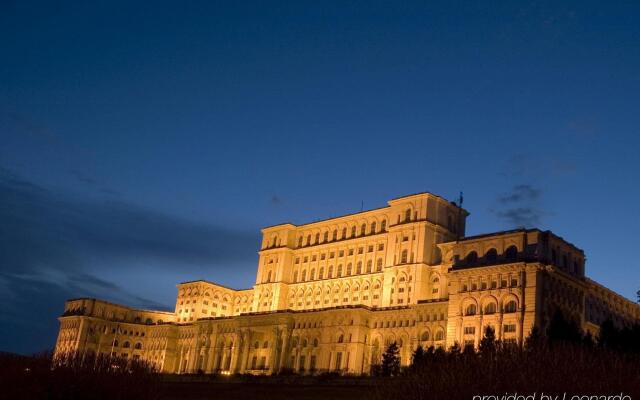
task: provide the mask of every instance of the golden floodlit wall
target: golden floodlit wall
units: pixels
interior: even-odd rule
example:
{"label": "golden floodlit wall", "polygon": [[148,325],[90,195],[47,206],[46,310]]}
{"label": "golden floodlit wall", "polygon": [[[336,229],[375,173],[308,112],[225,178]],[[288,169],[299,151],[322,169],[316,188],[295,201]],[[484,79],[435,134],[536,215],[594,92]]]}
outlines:
{"label": "golden floodlit wall", "polygon": [[478,346],[485,328],[492,325],[499,340],[520,345],[535,326],[544,328],[555,310],[560,309],[595,335],[604,319],[611,319],[620,326],[640,321],[640,306],[585,277],[585,257],[583,251],[550,232],[529,228],[469,237],[464,236],[467,211],[442,198],[427,192],[390,200],[386,207],[300,225],[287,223],[264,228],[255,282],[252,288],[237,290],[204,280],[180,283],[174,312],[139,310],[94,299],[67,300],[56,345],[56,354],[72,352],[109,354],[147,361],[165,373],[241,373],[267,374],[290,368],[301,373],[332,370],[358,374],[369,373],[372,365],[379,364],[383,351],[392,341],[399,345],[402,365],[409,365],[412,351],[417,347]]}

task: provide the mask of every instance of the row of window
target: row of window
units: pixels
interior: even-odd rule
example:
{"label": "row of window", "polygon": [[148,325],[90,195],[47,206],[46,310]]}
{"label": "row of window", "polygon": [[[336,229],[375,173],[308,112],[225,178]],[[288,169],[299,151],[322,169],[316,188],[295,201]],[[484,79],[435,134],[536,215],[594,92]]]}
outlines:
{"label": "row of window", "polygon": [[[343,265],[339,264],[336,271],[336,275],[334,277],[334,269],[333,265],[328,267],[327,279],[338,278],[343,277]],[[305,268],[301,273],[300,280],[298,280],[298,270],[294,271],[293,282],[295,283],[307,281],[307,272]],[[356,263],[355,275],[363,274],[363,263],[360,261]],[[353,267],[352,263],[348,263],[346,267],[346,273],[344,276],[349,276],[354,275]],[[367,260],[365,273],[373,273],[373,264],[372,260]],[[383,259],[379,258],[376,263],[376,267],[375,272],[381,272],[383,268]],[[315,268],[310,269],[309,280],[316,280],[316,272]],[[317,279],[324,279],[324,267],[320,267],[318,271]]]}
{"label": "row of window", "polygon": [[[496,248],[490,248],[485,254],[483,258],[485,263],[489,264],[494,263],[498,260],[498,256]],[[504,253],[504,257],[506,261],[514,261],[517,259],[518,251],[516,246],[509,246]],[[476,251],[470,251],[466,256],[464,261],[468,264],[476,264],[478,261],[478,255]]]}
{"label": "row of window", "polygon": [[[142,343],[138,342],[134,344],[134,349],[139,350],[143,349],[142,348]],[[131,344],[129,341],[125,341],[122,346],[122,348],[131,348]],[[115,347],[119,347],[119,343],[117,339],[112,342],[112,346]]]}
{"label": "row of window", "polygon": [[[320,253],[320,261],[324,260],[328,258],[331,259],[335,258],[336,254],[335,250],[327,253]],[[370,253],[374,251],[375,245],[367,245],[367,252]],[[384,243],[380,243],[376,246],[378,251],[384,251]],[[349,248],[347,254],[349,256],[353,256],[355,252],[355,248]],[[345,250],[339,250],[337,253],[338,257],[345,257]],[[364,246],[360,246],[358,249],[358,255],[364,254]],[[305,255],[302,259],[302,262],[306,263],[309,262],[309,257]],[[313,262],[317,261],[317,254],[313,254],[311,257],[311,261]],[[299,264],[301,260],[300,256],[295,258],[295,264]]]}
{"label": "row of window", "polygon": [[[306,241],[303,235],[298,238],[298,247],[303,247],[330,242],[329,231],[324,231],[322,238],[322,242],[320,241],[321,237],[319,232],[315,234],[313,242],[311,233],[306,235]],[[367,224],[363,223],[360,227],[359,237],[369,234],[386,233],[386,220],[383,220],[380,227],[380,230],[377,230],[377,223],[373,222],[369,225],[369,229],[367,231]],[[355,225],[351,227],[350,236],[347,236],[348,230],[345,226],[341,231],[340,237],[337,229],[332,230],[331,241],[343,240],[358,237],[357,227]],[[278,242],[275,236],[272,242],[272,246],[275,247]]]}
{"label": "row of window", "polygon": [[[517,304],[515,300],[509,300],[503,307],[503,313],[515,313],[517,310]],[[497,312],[497,306],[495,302],[490,302],[485,306],[483,314],[493,314]],[[465,309],[464,316],[472,316],[477,314],[477,306],[474,304],[469,304]]]}
{"label": "row of window", "polygon": [[[478,288],[481,290],[494,289],[498,289],[498,284],[497,280],[491,280],[491,282],[481,281],[479,287],[476,282],[472,282],[471,284],[463,283],[461,287],[461,292],[474,291],[478,290]],[[500,281],[500,288],[513,287],[518,287],[518,279],[512,276],[509,283],[507,277],[503,277]]]}
{"label": "row of window", "polygon": [[[506,333],[515,333],[516,331],[516,325],[514,324],[504,324],[503,327],[503,332]],[[474,326],[466,326],[463,331],[465,335],[475,335],[476,331],[476,327]]]}

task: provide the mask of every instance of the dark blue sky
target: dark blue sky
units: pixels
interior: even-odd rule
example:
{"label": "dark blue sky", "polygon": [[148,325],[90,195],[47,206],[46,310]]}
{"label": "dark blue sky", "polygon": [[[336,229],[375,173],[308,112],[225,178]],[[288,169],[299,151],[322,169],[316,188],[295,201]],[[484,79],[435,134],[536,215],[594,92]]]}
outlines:
{"label": "dark blue sky", "polygon": [[146,2],[54,2],[2,1],[0,13],[0,350],[30,352],[52,347],[65,297],[95,296],[142,307],[173,307],[176,282],[202,278],[239,288],[253,285],[260,227],[287,221],[299,223],[360,210],[382,206],[389,198],[426,190],[453,199],[464,190],[469,235],[525,225],[551,229],[587,252],[587,274],[631,299],[640,285],[640,266],[635,255],[639,239],[638,186],[640,134],[640,3],[636,2],[414,2]]}

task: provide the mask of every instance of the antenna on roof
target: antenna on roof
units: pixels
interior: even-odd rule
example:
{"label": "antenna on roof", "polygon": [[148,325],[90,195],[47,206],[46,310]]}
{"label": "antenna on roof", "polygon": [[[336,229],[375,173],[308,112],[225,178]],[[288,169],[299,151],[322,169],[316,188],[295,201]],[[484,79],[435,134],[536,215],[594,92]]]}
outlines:
{"label": "antenna on roof", "polygon": [[361,210],[360,211],[362,212],[364,208],[364,202],[362,199],[361,204]]}
{"label": "antenna on roof", "polygon": [[464,192],[460,191],[458,202],[457,207],[458,205],[458,217],[456,223],[456,227],[457,241],[459,241],[461,236],[461,230],[462,226],[461,221],[461,216],[463,200],[463,193]]}

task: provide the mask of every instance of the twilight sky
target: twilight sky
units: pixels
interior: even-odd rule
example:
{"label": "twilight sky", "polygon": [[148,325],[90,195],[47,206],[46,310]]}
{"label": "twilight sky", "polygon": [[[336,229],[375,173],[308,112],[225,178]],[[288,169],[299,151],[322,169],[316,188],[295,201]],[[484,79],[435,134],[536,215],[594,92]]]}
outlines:
{"label": "twilight sky", "polygon": [[635,255],[640,238],[638,209],[640,160],[640,2],[466,2],[330,1],[222,2],[129,1],[45,2],[8,0],[0,2],[0,350],[27,353],[52,348],[65,298],[93,296],[134,306],[172,308],[178,282],[202,278],[241,288],[253,285],[261,227],[282,222],[300,223],[347,213],[385,205],[390,198],[426,190],[453,200],[462,189],[469,216],[467,235],[523,226],[550,229],[586,251],[588,275],[631,299],[640,287],[640,266]]}

